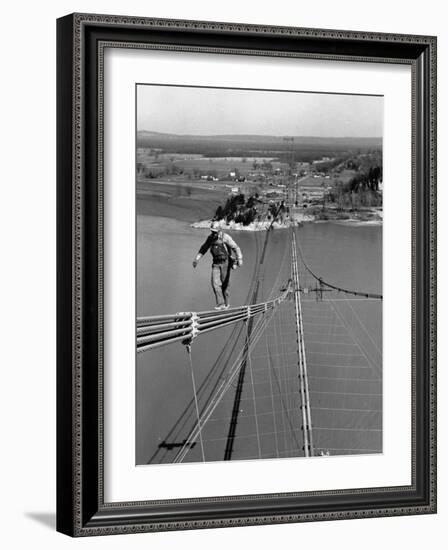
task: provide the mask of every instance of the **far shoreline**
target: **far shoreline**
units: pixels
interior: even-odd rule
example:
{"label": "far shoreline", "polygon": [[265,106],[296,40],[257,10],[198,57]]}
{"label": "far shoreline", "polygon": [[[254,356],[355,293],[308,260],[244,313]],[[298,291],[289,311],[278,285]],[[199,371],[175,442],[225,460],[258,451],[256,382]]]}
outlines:
{"label": "far shoreline", "polygon": [[[218,207],[224,203],[228,195],[227,189],[209,189],[202,187],[191,187],[187,194],[184,186],[173,183],[166,185],[161,182],[151,182],[151,186],[143,182],[137,182],[136,197],[136,214],[141,215],[174,219],[188,224],[195,229],[204,229],[209,227],[214,213]],[[382,209],[373,207],[360,210],[340,211],[330,208],[323,209],[317,204],[311,211],[297,210],[292,214],[294,224],[313,223],[334,223],[353,226],[382,226]],[[293,225],[289,219],[284,223],[274,222],[272,225],[272,219],[253,222],[247,226],[233,222],[227,223],[222,220],[222,228],[231,231],[263,231],[271,226],[276,229],[284,229]]]}
{"label": "far shoreline", "polygon": [[[293,226],[312,223],[321,224],[336,224],[356,227],[365,226],[382,226],[382,218],[370,219],[348,218],[337,218],[321,219],[311,216],[298,216],[292,221],[287,221],[283,223],[270,220],[256,222],[246,225],[239,223],[232,222],[218,221],[219,226],[222,230],[233,231],[239,231],[254,232],[265,231],[271,228],[276,229],[287,229]],[[209,228],[213,220],[207,219],[196,222],[190,223],[190,227],[197,229],[205,229]]]}

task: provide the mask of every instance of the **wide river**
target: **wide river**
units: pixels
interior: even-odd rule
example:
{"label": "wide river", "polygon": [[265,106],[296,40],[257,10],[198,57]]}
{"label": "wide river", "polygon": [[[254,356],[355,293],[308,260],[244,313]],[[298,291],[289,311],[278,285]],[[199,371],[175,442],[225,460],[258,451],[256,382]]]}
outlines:
{"label": "wide river", "polygon": [[[336,341],[337,331],[329,332],[330,318],[322,307],[316,314],[315,280],[302,271],[302,286],[308,285],[311,292],[304,296],[303,316],[305,328],[315,329],[304,337],[309,340],[309,373],[315,381],[310,401],[316,405],[315,423],[323,425],[319,448],[329,454],[381,451],[381,370],[382,320],[381,301],[344,301],[345,295],[332,292],[334,316],[350,337],[360,341],[359,353],[350,339]],[[191,228],[188,223],[167,218],[139,215],[137,221],[137,316],[143,316],[213,309],[214,299],[210,284],[211,257],[208,253],[194,270],[191,263],[209,231]],[[193,396],[188,356],[183,346],[178,343],[137,355],[136,448],[136,464],[171,462],[196,421],[191,401]],[[382,293],[382,227],[378,225],[351,225],[339,223],[320,222],[304,224],[297,233],[303,256],[311,270],[328,282],[340,287],[375,293]],[[192,352],[197,387],[204,386],[199,405],[204,405],[225,370],[225,365],[233,360],[243,343],[243,336],[230,326],[199,337],[193,345]],[[265,266],[257,302],[277,294],[289,277],[290,243],[287,229],[278,229],[270,233],[264,262]],[[255,270],[265,236],[264,232],[231,232],[244,253],[244,266],[232,273],[230,301],[234,306],[248,303]],[[207,450],[207,460],[221,460],[235,388],[231,388],[222,422],[216,420]],[[321,358],[335,352],[324,352],[322,346],[314,348],[312,340],[343,346],[337,357],[327,364]],[[325,395],[330,393],[324,381],[337,380],[342,389],[325,400]],[[252,457],[249,431],[246,444],[241,438],[241,458]],[[287,447],[279,451],[280,440],[266,442],[276,446],[278,451],[264,456],[288,456]],[[188,460],[199,460],[196,447]],[[351,418],[339,420],[338,415],[349,414]],[[356,417],[349,411],[360,411]],[[358,387],[351,383],[359,379]],[[362,364],[356,357],[364,358]],[[331,409],[331,416],[324,415]]]}

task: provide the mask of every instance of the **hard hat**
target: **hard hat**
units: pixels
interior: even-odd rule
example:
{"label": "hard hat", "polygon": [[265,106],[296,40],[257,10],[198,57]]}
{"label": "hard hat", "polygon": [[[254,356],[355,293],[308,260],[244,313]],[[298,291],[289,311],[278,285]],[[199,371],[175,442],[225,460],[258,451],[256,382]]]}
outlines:
{"label": "hard hat", "polygon": [[220,228],[220,226],[218,222],[217,221],[213,221],[210,226],[210,230],[213,232],[219,232]]}

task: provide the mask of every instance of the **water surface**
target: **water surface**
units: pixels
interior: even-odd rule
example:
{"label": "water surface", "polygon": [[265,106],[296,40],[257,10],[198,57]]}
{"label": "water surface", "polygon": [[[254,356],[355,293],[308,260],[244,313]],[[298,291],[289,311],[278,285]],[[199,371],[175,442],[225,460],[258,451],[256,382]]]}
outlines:
{"label": "water surface", "polygon": [[[344,294],[332,293],[333,302],[316,302],[316,283],[301,264],[301,284],[309,290],[303,296],[303,311],[315,439],[316,452],[335,454],[349,454],[353,452],[378,452],[382,450],[381,427],[382,380],[381,373],[381,302],[347,301]],[[254,351],[243,393],[233,459],[301,455],[299,402],[293,385],[297,376],[297,363],[295,357],[295,324],[291,304],[285,304]],[[209,231],[192,228],[186,223],[167,218],[139,215],[137,221],[137,316],[212,309],[215,303],[210,284],[211,255],[204,256],[196,270],[191,263]],[[136,463],[171,462],[195,422],[190,364],[185,348],[179,343],[137,355]],[[334,223],[308,223],[298,230],[299,245],[309,267],[323,279],[337,286],[367,292],[382,293],[382,226],[353,226]],[[221,329],[198,338],[192,348],[192,357],[199,396],[199,406],[203,407],[244,344],[244,327],[236,326]],[[269,234],[257,301],[262,301],[279,293],[289,277],[290,242],[287,230],[275,230]],[[244,266],[232,273],[230,296],[231,305],[247,304],[250,298],[256,266],[262,252],[265,232],[233,232],[232,236],[243,250]],[[223,460],[236,386],[232,386],[203,431],[208,460]],[[197,444],[186,458],[191,461],[201,460]],[[289,354],[292,360],[285,362],[284,357]]]}

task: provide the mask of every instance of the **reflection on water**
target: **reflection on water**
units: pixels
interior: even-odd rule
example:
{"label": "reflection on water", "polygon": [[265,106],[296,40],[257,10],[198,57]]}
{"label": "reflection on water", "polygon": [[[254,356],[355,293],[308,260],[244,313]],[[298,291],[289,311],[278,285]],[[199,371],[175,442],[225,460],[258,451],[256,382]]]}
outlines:
{"label": "reflection on water", "polygon": [[[381,302],[340,302],[336,293],[334,305],[316,304],[314,292],[304,298],[303,310],[311,390],[311,400],[318,447],[334,454],[352,450],[381,451],[381,392],[381,372],[371,373],[367,367],[375,362],[381,366]],[[193,270],[192,261],[209,231],[189,228],[188,224],[171,219],[139,216],[137,222],[137,315],[154,315],[184,311],[210,310],[215,304],[210,284],[211,255],[203,257],[197,269]],[[191,381],[187,353],[182,345],[176,344],[137,355],[136,464],[146,464],[154,457],[152,462],[171,461],[179,444],[185,439],[195,420],[189,408],[192,398]],[[338,286],[377,293],[382,293],[381,226],[352,226],[330,223],[312,223],[301,227],[298,234],[300,246],[309,266],[324,279]],[[234,360],[244,341],[244,331],[237,327],[226,327],[195,340],[193,348],[194,367],[198,387],[204,387],[203,404],[221,378],[226,366]],[[289,277],[289,247],[287,230],[277,230],[270,233],[258,302],[267,299],[272,292],[275,296]],[[265,233],[235,232],[231,235],[241,247],[244,257],[244,266],[231,274],[230,305],[248,304],[250,289]],[[232,387],[217,416],[208,426],[207,460],[221,460],[235,391]],[[254,441],[242,415],[240,422],[241,437],[238,457],[252,457]],[[268,337],[273,350],[281,337],[284,345],[294,347],[294,338],[288,336],[288,323],[292,322],[286,312],[282,324],[277,327],[283,334],[275,336],[274,325]],[[331,344],[340,346],[340,364],[333,358],[331,363],[326,363],[321,344],[325,339]],[[265,421],[265,434],[272,434],[272,420],[267,413],[259,414],[264,401],[261,397],[257,400],[260,423]],[[349,428],[342,432],[334,419],[350,413]],[[278,454],[279,439],[267,435],[264,441],[266,449],[276,445]],[[356,358],[351,342],[354,337],[362,343]],[[337,328],[326,334],[324,326],[331,323]],[[190,454],[189,460],[198,460],[197,447]],[[311,278],[304,275],[302,283],[312,285]],[[341,362],[341,358],[349,357],[349,351],[355,359]],[[348,411],[353,409],[360,411],[356,418]],[[333,340],[338,331],[342,335],[337,342]],[[361,422],[364,432],[359,431],[356,422]],[[260,358],[260,377],[263,366]]]}

